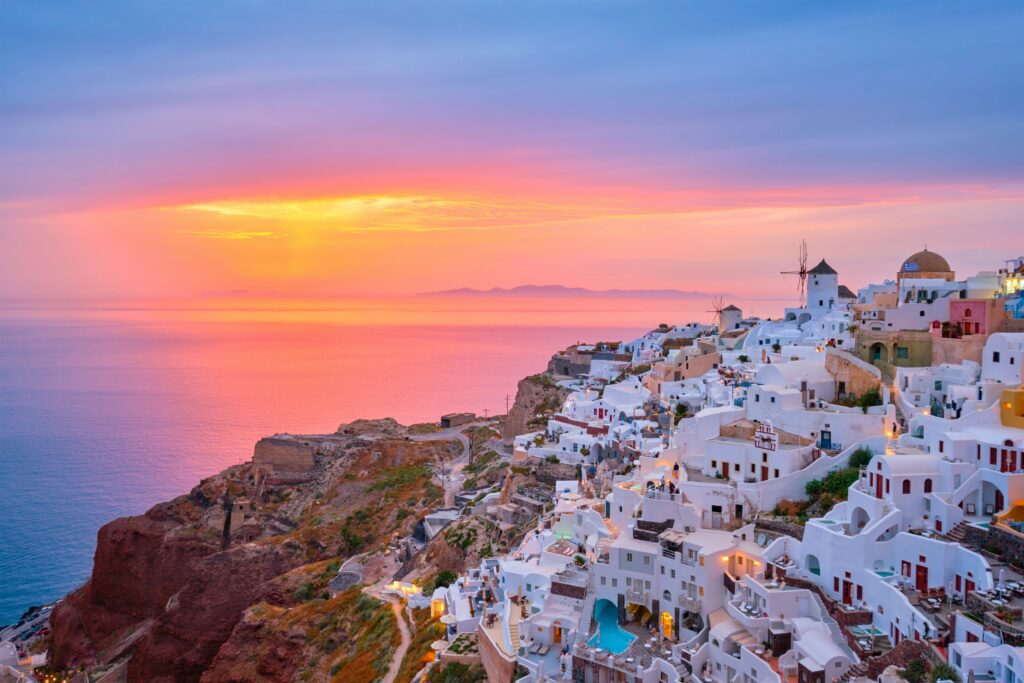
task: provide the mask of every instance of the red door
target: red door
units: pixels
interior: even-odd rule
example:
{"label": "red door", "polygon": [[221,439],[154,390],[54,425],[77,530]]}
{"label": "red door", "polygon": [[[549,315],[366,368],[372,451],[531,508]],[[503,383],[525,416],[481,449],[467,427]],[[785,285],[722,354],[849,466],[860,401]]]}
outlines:
{"label": "red door", "polygon": [[726,462],[723,462],[723,476],[724,480],[729,478],[730,467],[730,463]]}
{"label": "red door", "polygon": [[882,491],[882,477],[876,474],[875,477],[876,486],[875,487],[875,492],[876,498],[881,499],[883,494]]}
{"label": "red door", "polygon": [[766,481],[768,478],[769,468],[766,466],[762,466],[761,469],[761,481]]}
{"label": "red door", "polygon": [[842,600],[843,604],[848,605],[852,605],[852,591],[853,585],[851,581],[843,581],[843,595]]}
{"label": "red door", "polygon": [[924,565],[917,565],[916,570],[916,588],[918,592],[926,593],[928,589],[928,568]]}
{"label": "red door", "polygon": [[1004,503],[1004,497],[1001,491],[997,489],[995,493],[995,497],[994,512],[998,513],[1003,509]]}
{"label": "red door", "polygon": [[967,595],[973,591],[974,591],[975,585],[974,581],[970,579],[965,579],[964,597],[966,598]]}

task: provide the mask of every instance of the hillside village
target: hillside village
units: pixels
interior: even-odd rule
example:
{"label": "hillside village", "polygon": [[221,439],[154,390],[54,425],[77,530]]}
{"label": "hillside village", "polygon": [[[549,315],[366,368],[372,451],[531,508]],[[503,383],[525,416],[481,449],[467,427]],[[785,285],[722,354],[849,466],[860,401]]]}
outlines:
{"label": "hillside village", "polygon": [[[564,400],[513,439],[512,468],[545,460],[574,466],[577,476],[556,482],[555,495],[516,548],[469,567],[447,585],[411,599],[428,606],[447,628],[439,647],[440,662],[480,663],[491,681],[811,683],[857,680],[1024,681],[1024,257],[970,277],[958,277],[944,257],[925,249],[894,265],[894,279],[851,290],[826,260],[797,274],[806,280],[806,300],[774,321],[746,317],[736,306],[719,307],[714,325],[660,326],[636,339],[574,346],[553,356],[546,374],[531,380],[564,389]],[[518,508],[506,478],[504,487],[476,501],[473,509],[510,524]]]}
{"label": "hillside village", "polygon": [[4,633],[0,680],[407,681],[818,683],[858,680],[1024,681],[1024,257],[962,279],[943,257],[926,249],[895,265],[895,279],[850,290],[826,260],[799,272],[804,299],[775,321],[752,318],[735,306],[716,306],[714,322],[660,326],[634,339],[578,344],[553,355],[545,372],[523,379],[508,416],[482,419],[464,412],[408,428],[388,419],[344,423],[333,435],[277,435],[258,442],[252,460],[205,481],[187,496],[103,527],[92,581],[58,604],[33,613]]}

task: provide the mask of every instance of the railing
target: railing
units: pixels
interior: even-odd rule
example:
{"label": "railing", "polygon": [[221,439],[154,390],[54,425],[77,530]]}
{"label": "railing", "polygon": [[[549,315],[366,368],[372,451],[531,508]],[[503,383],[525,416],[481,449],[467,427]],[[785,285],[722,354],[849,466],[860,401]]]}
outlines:
{"label": "railing", "polygon": [[627,588],[625,592],[625,596],[627,600],[632,602],[635,604],[645,604],[649,601],[650,593],[643,589]]}
{"label": "railing", "polygon": [[679,606],[684,610],[696,613],[700,613],[702,610],[702,600],[699,598],[691,597],[684,595],[680,595],[678,599]]}

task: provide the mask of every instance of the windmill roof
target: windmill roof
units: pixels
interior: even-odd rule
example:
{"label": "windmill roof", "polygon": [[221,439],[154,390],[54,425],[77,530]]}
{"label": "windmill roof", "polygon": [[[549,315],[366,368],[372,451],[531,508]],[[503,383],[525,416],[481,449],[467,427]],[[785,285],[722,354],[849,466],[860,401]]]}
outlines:
{"label": "windmill roof", "polygon": [[725,311],[740,311],[741,309],[734,305],[730,305],[720,310]]}
{"label": "windmill roof", "polygon": [[810,274],[820,275],[827,274],[838,274],[823,258],[819,264],[809,271],[807,272]]}

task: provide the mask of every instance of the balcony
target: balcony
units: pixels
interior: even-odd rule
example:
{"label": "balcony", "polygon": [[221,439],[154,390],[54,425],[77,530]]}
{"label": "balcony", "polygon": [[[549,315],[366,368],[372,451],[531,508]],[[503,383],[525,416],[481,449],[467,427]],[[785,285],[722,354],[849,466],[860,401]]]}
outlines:
{"label": "balcony", "polygon": [[702,613],[702,600],[697,597],[691,597],[684,595],[680,595],[678,600],[679,607],[684,610],[695,613]]}
{"label": "balcony", "polygon": [[649,602],[650,598],[650,592],[641,588],[629,587],[625,591],[625,597],[626,601],[634,604],[646,606]]}

